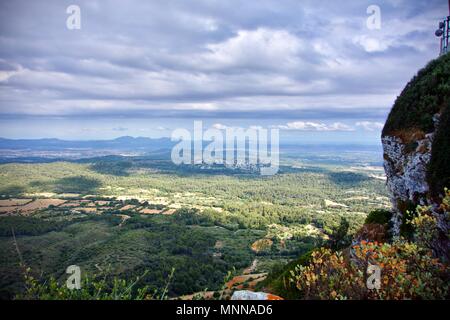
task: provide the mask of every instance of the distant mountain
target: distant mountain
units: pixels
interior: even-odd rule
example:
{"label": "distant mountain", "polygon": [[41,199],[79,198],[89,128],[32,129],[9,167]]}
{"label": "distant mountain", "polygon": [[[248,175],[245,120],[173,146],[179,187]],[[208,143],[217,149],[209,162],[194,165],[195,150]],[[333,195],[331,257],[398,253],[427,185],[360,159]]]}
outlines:
{"label": "distant mountain", "polygon": [[[155,139],[143,137],[124,136],[111,140],[62,140],[54,138],[40,139],[10,139],[0,138],[0,163],[19,162],[30,163],[88,159],[110,156],[138,156],[155,157],[159,159],[170,159],[171,150],[176,143],[168,138]],[[380,145],[341,145],[319,144],[315,145],[289,144],[280,143],[280,152],[283,158],[302,156],[305,161],[339,164],[357,164],[378,165],[382,164]],[[210,143],[205,141],[202,146],[205,147]]]}
{"label": "distant mountain", "polygon": [[161,149],[171,148],[174,144],[169,138],[164,138],[154,139],[143,137],[136,137],[125,136],[110,140],[75,140],[45,139],[10,139],[0,138],[0,149],[25,150],[46,150],[50,151],[55,150],[80,149],[94,149],[134,151],[151,151]]}

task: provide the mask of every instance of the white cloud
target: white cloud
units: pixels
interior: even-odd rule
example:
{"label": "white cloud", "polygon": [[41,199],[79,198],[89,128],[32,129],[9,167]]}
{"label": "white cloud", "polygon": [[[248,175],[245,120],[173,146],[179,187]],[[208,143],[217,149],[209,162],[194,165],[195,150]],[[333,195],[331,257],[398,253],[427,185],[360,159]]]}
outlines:
{"label": "white cloud", "polygon": [[355,43],[363,47],[365,51],[370,53],[373,52],[381,52],[386,50],[390,47],[391,43],[391,41],[387,39],[384,38],[380,39],[373,37],[365,35],[361,35],[363,36],[359,36],[354,39],[354,43]]}
{"label": "white cloud", "polygon": [[[397,7],[380,0],[383,18],[381,29],[372,32],[366,28],[366,7],[357,2],[341,3],[336,2],[324,3],[311,0],[299,1],[264,0],[262,4],[232,0],[210,3],[206,1],[174,2],[154,1],[125,3],[113,0],[105,4],[89,1],[81,5],[89,20],[78,33],[70,32],[62,26],[60,5],[51,1],[28,2],[17,0],[10,4],[0,1],[0,114],[49,115],[80,115],[88,117],[92,113],[108,115],[120,112],[131,118],[142,111],[163,110],[170,115],[181,109],[186,113],[205,112],[254,112],[255,116],[265,117],[264,111],[280,114],[292,111],[307,114],[293,119],[330,119],[347,122],[346,116],[356,113],[364,114],[359,119],[380,119],[384,116],[407,81],[429,60],[437,55],[438,43],[433,34],[438,16],[447,4],[433,0],[428,4],[395,0]],[[313,130],[347,130],[344,126],[328,124]],[[368,115],[376,109],[379,116]]]}
{"label": "white cloud", "polygon": [[297,66],[300,61],[297,56],[301,49],[304,45],[300,39],[285,30],[279,30],[264,28],[260,28],[256,30],[239,30],[235,36],[219,43],[207,44],[208,51],[199,62],[205,67],[220,68],[231,68],[235,67],[273,69],[277,69]]}
{"label": "white cloud", "polygon": [[265,128],[263,126],[255,125],[250,125],[249,127],[233,126],[228,126],[220,123],[216,123],[212,125],[211,128],[220,130],[231,129],[241,129],[245,130],[249,129],[254,130],[261,130]]}
{"label": "white cloud", "polygon": [[307,131],[353,131],[354,129],[347,125],[340,122],[336,122],[329,124],[319,122],[315,122],[307,121],[308,122],[300,121],[296,121],[294,122],[290,122],[284,125],[272,126],[275,128],[286,130]]}
{"label": "white cloud", "polygon": [[384,124],[380,122],[364,121],[359,121],[361,122],[356,122],[355,125],[356,126],[360,127],[367,131],[378,131],[382,129],[384,125]]}
{"label": "white cloud", "polygon": [[218,123],[216,123],[211,126],[213,129],[224,130],[229,127],[226,126],[226,125]]}

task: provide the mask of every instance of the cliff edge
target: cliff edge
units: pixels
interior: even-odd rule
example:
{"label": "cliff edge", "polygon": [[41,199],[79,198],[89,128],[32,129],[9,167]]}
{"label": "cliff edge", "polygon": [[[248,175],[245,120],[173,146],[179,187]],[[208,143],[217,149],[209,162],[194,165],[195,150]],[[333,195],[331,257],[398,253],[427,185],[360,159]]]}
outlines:
{"label": "cliff edge", "polygon": [[384,126],[381,137],[384,154],[384,166],[387,177],[387,186],[390,192],[394,210],[393,221],[393,233],[396,237],[401,234],[406,225],[407,215],[414,211],[417,205],[431,205],[438,218],[440,229],[447,234],[449,227],[446,217],[439,215],[439,209],[445,187],[450,187],[450,54],[446,54],[432,61],[415,76],[406,86],[397,98]]}

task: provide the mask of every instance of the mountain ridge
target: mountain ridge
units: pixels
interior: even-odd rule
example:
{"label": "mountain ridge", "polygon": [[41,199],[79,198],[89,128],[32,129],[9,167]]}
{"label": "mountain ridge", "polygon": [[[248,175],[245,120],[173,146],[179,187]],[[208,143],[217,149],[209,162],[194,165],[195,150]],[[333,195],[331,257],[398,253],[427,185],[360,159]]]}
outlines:
{"label": "mountain ridge", "polygon": [[140,137],[122,136],[114,139],[104,140],[67,140],[55,138],[29,139],[16,139],[0,138],[0,149],[39,149],[48,148],[52,149],[85,148],[118,148],[126,150],[130,150],[140,148],[158,149],[166,147],[171,147],[174,143],[168,138],[154,138]]}

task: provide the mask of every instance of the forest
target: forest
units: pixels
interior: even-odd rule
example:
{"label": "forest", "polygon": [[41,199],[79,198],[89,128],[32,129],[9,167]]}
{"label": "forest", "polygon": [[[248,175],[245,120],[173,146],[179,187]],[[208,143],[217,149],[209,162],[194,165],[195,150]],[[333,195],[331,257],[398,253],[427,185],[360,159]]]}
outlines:
{"label": "forest", "polygon": [[85,275],[94,276],[107,273],[107,280],[119,275],[122,280],[142,276],[141,282],[152,290],[162,287],[174,269],[167,295],[173,297],[209,290],[219,290],[228,274],[238,276],[256,260],[255,274],[266,274],[278,265],[291,261],[314,248],[330,241],[344,220],[348,225],[344,233],[352,234],[362,225],[369,211],[389,207],[383,180],[373,176],[383,169],[359,165],[352,166],[333,163],[310,164],[291,158],[283,164],[278,175],[267,177],[230,170],[212,172],[193,167],[187,170],[173,166],[168,160],[149,157],[104,157],[81,161],[21,164],[13,163],[1,165],[0,208],[3,212],[0,216],[0,293],[2,298],[12,298],[24,290],[23,265],[27,266],[35,277],[42,279],[53,277],[62,284],[66,278],[66,267],[74,264],[80,266]]}

